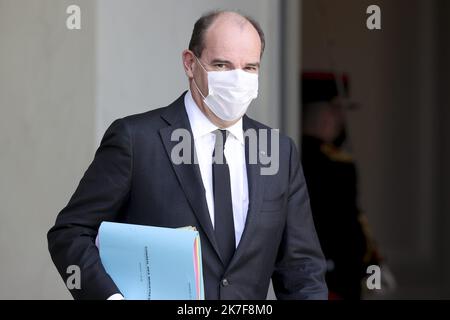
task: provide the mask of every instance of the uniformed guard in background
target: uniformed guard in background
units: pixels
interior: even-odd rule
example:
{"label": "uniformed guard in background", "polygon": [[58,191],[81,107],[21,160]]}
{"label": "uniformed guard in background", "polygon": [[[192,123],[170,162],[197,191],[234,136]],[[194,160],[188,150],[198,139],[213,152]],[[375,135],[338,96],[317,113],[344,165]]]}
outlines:
{"label": "uniformed guard in background", "polygon": [[361,281],[366,275],[366,269],[368,265],[381,263],[381,259],[368,232],[366,220],[359,209],[357,198],[357,170],[351,155],[344,150],[343,146],[347,140],[346,111],[353,106],[349,101],[349,83],[347,75],[337,78],[333,73],[317,72],[302,73],[303,116],[302,155],[302,161],[311,201],[311,206],[316,228],[321,245],[328,264],[328,271],[326,277],[331,299],[361,299]]}

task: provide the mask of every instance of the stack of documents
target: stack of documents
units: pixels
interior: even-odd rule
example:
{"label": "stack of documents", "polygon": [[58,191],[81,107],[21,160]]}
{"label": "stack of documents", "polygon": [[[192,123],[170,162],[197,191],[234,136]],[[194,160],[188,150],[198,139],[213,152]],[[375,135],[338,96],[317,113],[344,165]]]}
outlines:
{"label": "stack of documents", "polygon": [[204,300],[204,291],[200,239],[199,234],[194,228],[174,229],[105,222],[99,227],[98,244],[101,261],[105,269],[126,299],[137,300]]}

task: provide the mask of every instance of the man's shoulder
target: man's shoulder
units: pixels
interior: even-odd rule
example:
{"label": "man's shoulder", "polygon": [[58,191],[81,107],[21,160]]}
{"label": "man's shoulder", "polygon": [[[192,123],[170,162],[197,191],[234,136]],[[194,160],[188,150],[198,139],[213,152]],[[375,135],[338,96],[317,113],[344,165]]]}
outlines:
{"label": "man's shoulder", "polygon": [[154,109],[141,113],[129,115],[119,120],[123,122],[128,126],[132,127],[147,126],[151,125],[153,123],[157,123],[161,121],[161,117],[164,113],[171,106],[168,106],[164,107],[159,107],[161,108]]}
{"label": "man's shoulder", "polygon": [[246,115],[244,117],[244,129],[247,130],[252,129],[256,130],[260,129],[273,130],[277,130],[273,128],[260,122]]}
{"label": "man's shoulder", "polygon": [[179,98],[172,103],[167,106],[158,108],[141,113],[127,116],[118,120],[133,131],[142,129],[153,130],[158,130],[168,125],[166,119],[169,119],[175,115],[179,115],[180,112],[183,112],[184,100],[184,92]]}
{"label": "man's shoulder", "polygon": [[331,161],[340,164],[353,164],[353,158],[351,154],[331,144],[330,144],[325,143],[321,145],[321,152]]}
{"label": "man's shoulder", "polygon": [[270,135],[270,132],[274,131],[278,132],[278,137],[279,135],[280,142],[287,143],[293,143],[292,139],[288,136],[284,134],[278,129],[273,128],[269,126],[247,116],[245,116],[244,121],[244,131],[251,130],[266,130]]}

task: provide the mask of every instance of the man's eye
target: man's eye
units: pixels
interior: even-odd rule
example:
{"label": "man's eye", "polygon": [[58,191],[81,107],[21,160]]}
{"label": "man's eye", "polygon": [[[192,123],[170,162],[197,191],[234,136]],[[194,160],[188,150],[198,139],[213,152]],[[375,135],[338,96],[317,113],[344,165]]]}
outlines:
{"label": "man's eye", "polygon": [[248,66],[250,67],[246,67],[245,69],[247,72],[251,72],[253,73],[258,72],[258,68],[253,66]]}
{"label": "man's eye", "polygon": [[216,64],[215,67],[220,70],[226,69],[226,65],[224,64]]}

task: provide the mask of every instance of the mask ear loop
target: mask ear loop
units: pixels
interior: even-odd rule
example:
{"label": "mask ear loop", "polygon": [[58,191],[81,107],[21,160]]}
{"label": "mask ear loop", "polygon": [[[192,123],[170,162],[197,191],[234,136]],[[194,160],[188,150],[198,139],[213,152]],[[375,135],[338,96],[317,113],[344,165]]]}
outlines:
{"label": "mask ear loop", "polygon": [[205,72],[208,73],[208,72],[201,62],[200,62],[199,58],[195,55],[193,56],[195,57],[197,61]]}
{"label": "mask ear loop", "polygon": [[[201,91],[198,86],[194,77],[193,78],[193,82],[197,90],[202,97],[204,101],[206,98]],[[195,54],[194,56],[196,59],[198,63],[207,74],[208,72],[204,67],[200,61]]]}

